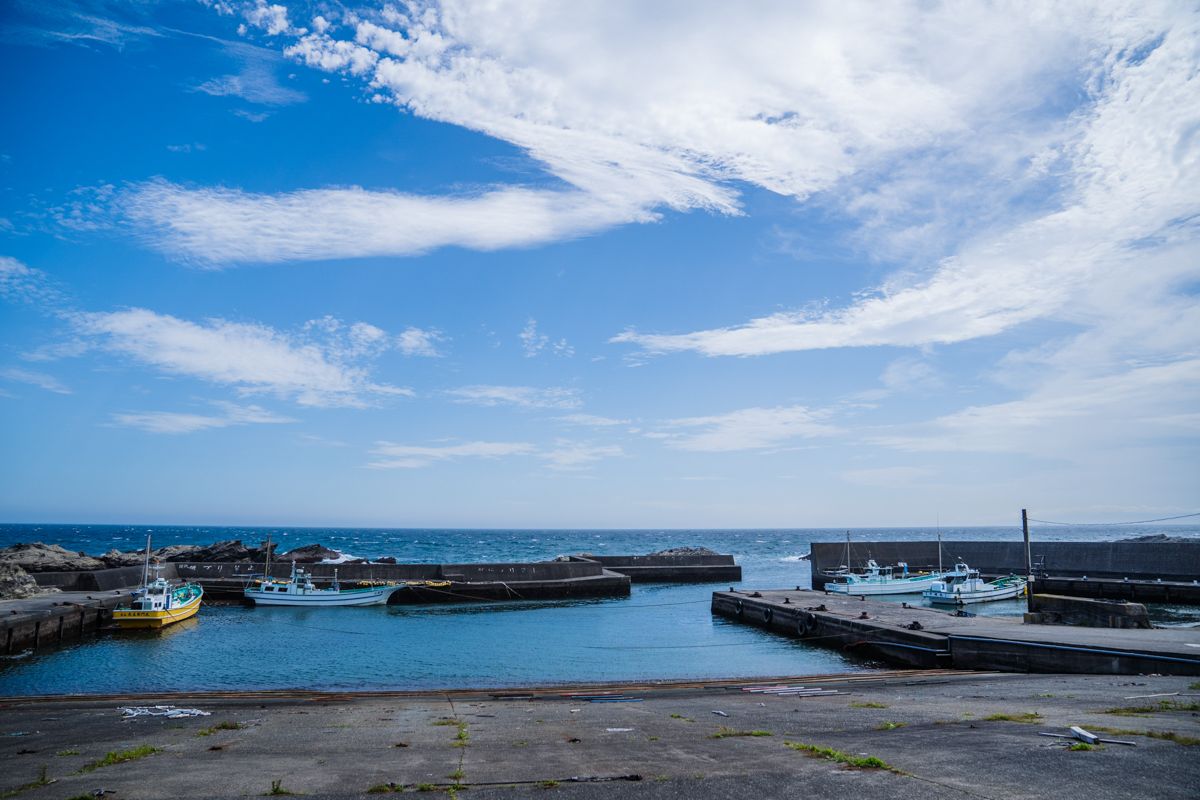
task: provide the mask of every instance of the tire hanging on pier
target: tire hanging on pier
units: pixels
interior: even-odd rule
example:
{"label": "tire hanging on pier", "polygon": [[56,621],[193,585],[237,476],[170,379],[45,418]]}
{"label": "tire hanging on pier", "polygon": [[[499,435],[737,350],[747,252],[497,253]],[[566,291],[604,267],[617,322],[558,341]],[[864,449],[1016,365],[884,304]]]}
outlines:
{"label": "tire hanging on pier", "polygon": [[815,629],[816,625],[816,618],[811,612],[801,612],[797,619],[796,628],[798,636],[805,637],[811,635]]}

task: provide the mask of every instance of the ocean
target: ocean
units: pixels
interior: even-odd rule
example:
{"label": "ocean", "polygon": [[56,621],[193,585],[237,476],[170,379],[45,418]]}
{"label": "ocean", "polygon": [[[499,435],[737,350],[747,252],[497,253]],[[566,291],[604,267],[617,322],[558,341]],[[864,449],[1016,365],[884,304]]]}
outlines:
{"label": "ocean", "polygon": [[[609,681],[736,678],[867,671],[883,665],[713,617],[709,609],[711,592],[723,585],[634,584],[630,598],[496,602],[483,604],[310,609],[207,605],[196,618],[159,633],[104,634],[58,648],[0,658],[0,695],[300,688],[334,690],[484,688]],[[0,548],[17,542],[42,541],[97,555],[110,549],[139,550],[150,533],[155,547],[238,539],[257,546],[269,533],[282,549],[317,542],[357,557],[395,556],[399,561],[432,563],[538,561],[566,554],[643,554],[671,547],[702,546],[733,555],[744,570],[739,588],[810,587],[809,563],[801,559],[813,541],[844,541],[846,529],[708,530],[461,530],[0,524]],[[1200,539],[1200,526],[1050,526],[1033,528],[1034,540],[1108,541],[1155,533]],[[956,541],[1022,539],[1018,527],[942,528],[948,558]],[[873,542],[933,538],[933,529],[888,528],[851,531],[856,550]],[[1200,621],[1194,608],[1158,606],[1150,609],[1158,624],[1193,625]],[[982,605],[973,609],[988,614],[1021,614],[1023,600]]]}

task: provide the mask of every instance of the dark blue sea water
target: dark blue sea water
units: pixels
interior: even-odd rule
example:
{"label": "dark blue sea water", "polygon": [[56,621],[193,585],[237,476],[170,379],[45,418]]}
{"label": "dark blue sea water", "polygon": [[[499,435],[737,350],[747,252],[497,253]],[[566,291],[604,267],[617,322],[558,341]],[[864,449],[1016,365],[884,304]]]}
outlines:
{"label": "dark blue sea water", "polygon": [[[159,634],[107,634],[58,649],[0,659],[0,695],[210,689],[310,688],[347,690],[514,686],[573,682],[770,676],[870,670],[878,665],[711,616],[710,593],[721,585],[635,585],[630,598],[451,606],[306,609],[206,606],[196,618]],[[315,542],[361,557],[394,556],[402,562],[494,562],[543,560],[570,553],[639,554],[676,546],[702,546],[734,555],[743,568],[742,587],[810,586],[809,563],[800,560],[812,541],[842,541],[845,530],[424,530],[55,525],[0,525],[0,545],[39,540],[90,553],[140,548],[152,532],[155,546],[236,538],[258,545],[269,532],[283,549]],[[1035,527],[1033,537],[1043,540],[1111,540],[1157,532],[1200,538],[1200,526]],[[942,529],[949,555],[954,541],[1021,539],[1019,528]],[[931,530],[894,528],[853,531],[854,543],[934,537]],[[1188,609],[1153,608],[1159,620],[1192,625],[1196,620]],[[1018,601],[977,607],[987,614],[1020,614],[1024,604]]]}

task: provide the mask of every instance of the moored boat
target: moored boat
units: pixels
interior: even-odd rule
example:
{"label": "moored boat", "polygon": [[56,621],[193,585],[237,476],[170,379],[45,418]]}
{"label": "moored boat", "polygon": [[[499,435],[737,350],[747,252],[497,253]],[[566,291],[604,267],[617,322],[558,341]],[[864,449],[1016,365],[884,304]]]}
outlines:
{"label": "moored boat", "polygon": [[933,604],[958,605],[1009,599],[1021,596],[1026,592],[1027,580],[1015,575],[1006,576],[990,582],[984,580],[978,570],[969,568],[965,563],[959,562],[956,566],[956,570],[962,577],[956,576],[944,581],[936,582],[923,592],[923,598]]}
{"label": "moored boat", "polygon": [[[825,584],[825,589],[830,592],[859,595],[885,595],[922,593],[937,582],[956,577],[957,571],[909,574],[906,562],[900,562],[895,566],[879,566],[873,559],[869,559],[863,573],[849,573],[838,575],[835,582]],[[899,575],[895,574],[897,567],[902,571]]]}
{"label": "moored boat", "polygon": [[[146,566],[144,567],[142,585],[134,594],[129,606],[117,607],[113,612],[113,620],[121,629],[159,629],[192,617],[199,611],[203,597],[203,589],[199,584],[191,583],[173,585],[160,575],[161,567],[156,564],[151,567],[149,561],[150,541],[148,536]],[[148,576],[151,568],[155,569],[155,578],[151,581]]]}
{"label": "moored boat", "polygon": [[401,587],[395,584],[371,585],[343,589],[337,579],[337,570],[330,588],[321,588],[315,585],[309,572],[298,568],[293,561],[290,579],[277,579],[265,577],[246,586],[243,593],[245,599],[256,605],[273,606],[364,606],[386,604],[391,594]]}

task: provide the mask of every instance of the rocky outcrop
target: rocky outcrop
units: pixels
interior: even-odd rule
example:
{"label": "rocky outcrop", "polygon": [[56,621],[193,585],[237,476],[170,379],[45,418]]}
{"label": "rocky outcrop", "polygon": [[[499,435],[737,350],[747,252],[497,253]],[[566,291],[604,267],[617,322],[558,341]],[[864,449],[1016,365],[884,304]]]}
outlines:
{"label": "rocky outcrop", "polygon": [[16,564],[11,562],[0,562],[0,599],[21,599],[48,592],[58,592],[57,588],[42,589],[26,571]]}
{"label": "rocky outcrop", "polygon": [[333,550],[318,543],[296,548],[276,557],[281,562],[291,562],[311,564],[321,562],[325,560],[339,560],[342,555],[339,551]]}
{"label": "rocky outcrop", "polygon": [[1162,533],[1145,535],[1118,540],[1124,542],[1149,543],[1171,543],[1196,542],[1196,538],[1186,537],[1172,536]]}
{"label": "rocky outcrop", "polygon": [[719,554],[709,548],[703,547],[675,547],[647,554],[651,556],[693,556],[702,555],[706,556]]}
{"label": "rocky outcrop", "polygon": [[101,569],[107,566],[105,562],[81,552],[70,551],[57,545],[49,545],[39,542],[32,543],[20,543],[0,549],[0,564],[13,564],[28,572],[76,571]]}

